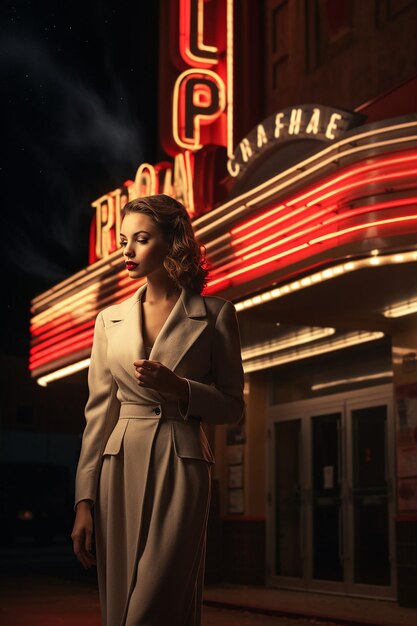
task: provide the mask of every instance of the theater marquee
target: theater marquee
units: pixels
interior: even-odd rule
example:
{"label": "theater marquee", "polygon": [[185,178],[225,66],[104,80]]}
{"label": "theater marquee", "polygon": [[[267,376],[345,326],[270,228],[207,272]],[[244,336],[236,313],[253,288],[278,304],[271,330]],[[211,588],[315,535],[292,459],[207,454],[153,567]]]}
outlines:
{"label": "theater marquee", "polygon": [[[302,104],[277,111],[259,123],[244,137],[233,138],[233,67],[233,0],[161,0],[161,47],[159,59],[160,109],[160,141],[168,157],[157,164],[140,163],[134,177],[92,202],[96,214],[91,224],[89,266],[32,300],[30,371],[41,385],[88,367],[95,317],[100,310],[131,295],[140,285],[127,277],[119,247],[121,210],[129,199],[163,192],[182,201],[190,214],[197,238],[205,245],[211,268],[206,294],[219,294],[236,302],[237,311],[258,305],[266,300],[283,297],[294,290],[308,289],[311,284],[377,264],[416,263],[417,252],[410,248],[410,238],[415,239],[417,224],[415,183],[417,162],[417,115],[363,125],[364,116],[318,104]],[[375,256],[370,253],[378,241],[384,241],[389,252]],[[401,254],[390,253],[390,248],[401,249]]]}

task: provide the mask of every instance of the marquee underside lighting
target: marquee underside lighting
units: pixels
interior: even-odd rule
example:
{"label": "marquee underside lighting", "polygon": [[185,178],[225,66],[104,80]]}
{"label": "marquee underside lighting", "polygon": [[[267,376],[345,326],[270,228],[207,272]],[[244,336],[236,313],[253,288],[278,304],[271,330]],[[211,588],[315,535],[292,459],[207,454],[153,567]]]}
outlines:
{"label": "marquee underside lighting", "polygon": [[[290,336],[280,341],[261,344],[242,350],[242,360],[245,373],[251,372],[315,356],[329,352],[380,339],[385,335],[381,332],[363,332],[351,333],[331,341],[320,343],[319,345],[306,348],[297,348],[297,346],[322,339],[336,333],[334,328],[318,328],[296,335]],[[38,378],[37,383],[45,388],[50,382],[61,379],[88,368],[91,358],[87,358]],[[353,382],[359,382],[370,379],[387,377],[393,373],[385,373],[341,381],[334,381],[320,385],[312,386],[313,390]],[[284,352],[279,357],[278,352]],[[294,350],[288,351],[291,346]],[[265,358],[266,353],[270,355]],[[264,358],[256,358],[260,356]]]}
{"label": "marquee underside lighting", "polygon": [[[83,302],[78,296],[71,305],[64,300],[61,304],[66,311],[60,320],[59,306],[52,312],[47,309],[43,312],[41,320],[34,318],[32,331],[37,334],[33,335],[30,366],[35,376],[38,369],[50,363],[52,367],[55,360],[65,358],[72,359],[71,355],[90,346],[92,342],[93,332],[93,321],[99,310],[106,306],[105,301],[98,299],[87,299]],[[382,255],[376,256],[372,254],[364,258],[337,264],[301,278],[275,287],[255,296],[239,301],[235,304],[237,312],[255,306],[272,299],[283,297],[291,293],[350,272],[372,267],[385,265],[417,262],[417,251],[408,251],[400,254]],[[137,290],[139,285],[134,281],[128,284],[122,297],[118,290],[118,275],[115,275],[113,282],[114,296],[110,292],[106,297],[107,305],[115,302],[115,294],[118,300],[128,296]],[[91,327],[79,334],[77,340],[77,329],[84,327]],[[44,323],[44,333],[42,332]]]}
{"label": "marquee underside lighting", "polygon": [[59,369],[37,379],[37,383],[41,386],[46,387],[49,383],[59,379],[61,379],[70,375],[88,368],[90,363],[90,357],[81,361],[72,364],[63,368]]}
{"label": "marquee underside lighting", "polygon": [[309,358],[331,352],[344,349],[361,344],[378,340],[384,337],[384,332],[357,332],[347,334],[329,341],[321,343],[318,345],[305,348],[301,348],[276,355],[274,354],[264,358],[243,360],[243,368],[245,373],[253,372]]}
{"label": "marquee underside lighting", "polygon": [[235,303],[235,307],[238,312],[244,310],[249,309],[262,304],[268,301],[283,297],[289,294],[348,273],[371,267],[375,267],[377,258],[379,266],[386,265],[396,265],[404,263],[417,262],[417,251],[410,251],[399,254],[378,255],[377,257],[373,254],[368,257],[332,266],[299,279],[273,288]]}
{"label": "marquee underside lighting", "polygon": [[412,314],[417,312],[417,297],[400,303],[396,303],[385,309],[383,313],[385,317],[390,318],[396,318]]}
{"label": "marquee underside lighting", "polygon": [[325,389],[349,385],[356,384],[369,381],[374,381],[384,379],[393,378],[393,371],[387,371],[366,375],[353,377],[325,382],[312,385],[311,388],[312,391],[319,391]]}
{"label": "marquee underside lighting", "polygon": [[310,328],[309,330],[298,333],[291,334],[281,339],[261,343],[242,349],[242,359],[247,360],[268,354],[276,353],[289,348],[315,341],[334,334],[336,332],[334,328]]}

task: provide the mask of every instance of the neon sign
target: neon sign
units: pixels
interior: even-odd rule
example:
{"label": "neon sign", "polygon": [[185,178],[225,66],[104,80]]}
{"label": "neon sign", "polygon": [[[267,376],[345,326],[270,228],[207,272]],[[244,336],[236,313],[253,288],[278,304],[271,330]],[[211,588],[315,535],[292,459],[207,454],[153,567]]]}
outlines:
{"label": "neon sign", "polygon": [[[399,123],[395,120],[390,124],[366,127],[339,140],[256,188],[213,209],[212,213],[194,220],[197,237],[204,235],[213,265],[206,293],[241,293],[240,285],[245,284],[245,293],[253,282],[261,278],[265,287],[278,280],[279,285],[238,303],[238,310],[245,309],[353,271],[378,265],[417,262],[416,250],[405,250],[385,255],[375,249],[375,242],[405,236],[406,240],[417,229],[416,196],[410,192],[417,173],[416,120]],[[126,275],[117,254],[87,268],[36,298],[32,303],[30,371],[42,384],[86,367],[91,346],[95,316],[99,310],[132,294],[138,287]],[[102,220],[112,221],[106,214],[108,200],[114,206],[135,187],[135,181],[127,181],[121,193],[102,197]],[[142,185],[152,176],[145,166],[139,173]],[[319,175],[313,182],[309,177],[313,170]]]}
{"label": "neon sign", "polygon": [[[233,136],[232,132],[233,118],[233,4],[232,0],[179,0],[179,40],[180,58],[175,65],[182,71],[176,79],[173,92],[172,121],[172,137],[175,145],[165,139],[165,147],[169,153],[182,149],[196,151],[209,144],[226,147],[228,156],[233,155]],[[210,37],[211,45],[204,43],[206,35]]]}
{"label": "neon sign", "polygon": [[197,73],[194,69],[183,72],[177,79],[174,90],[173,115],[173,134],[176,145],[194,151],[203,148],[203,134],[205,130],[211,130],[210,134],[206,133],[205,144],[210,143],[222,145],[222,130],[221,125],[217,133],[213,131],[214,123],[224,111],[226,105],[225,86],[220,76],[210,70],[201,69]]}
{"label": "neon sign", "polygon": [[[126,181],[121,187],[103,195],[91,204],[96,211],[90,232],[89,264],[107,256],[117,249],[120,232],[121,211],[126,202],[138,197],[162,193],[173,196],[183,203],[192,218],[212,208],[216,193],[213,182],[219,158],[226,163],[226,157],[233,157],[233,0],[179,0],[165,3],[170,24],[169,41],[161,50],[160,64],[163,71],[168,73],[166,79],[161,82],[172,97],[162,101],[161,120],[161,142],[166,152],[173,157],[173,162],[164,161],[156,164],[143,163],[139,165],[134,180]],[[215,149],[223,150],[224,155],[216,156]]]}

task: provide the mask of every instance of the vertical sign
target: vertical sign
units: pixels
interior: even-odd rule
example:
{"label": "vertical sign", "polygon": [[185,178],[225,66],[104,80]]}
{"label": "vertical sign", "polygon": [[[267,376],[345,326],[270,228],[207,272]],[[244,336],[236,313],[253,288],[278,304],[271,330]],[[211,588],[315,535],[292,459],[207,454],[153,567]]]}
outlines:
{"label": "vertical sign", "polygon": [[179,52],[175,64],[179,72],[174,82],[172,102],[172,141],[162,139],[169,152],[175,154],[186,150],[195,152],[210,144],[225,147],[229,157],[233,152],[233,0],[179,0],[178,32],[177,37]]}
{"label": "vertical sign", "polygon": [[173,164],[165,161],[155,164],[143,163],[139,165],[134,180],[126,181],[123,186],[102,196],[92,203],[96,213],[90,232],[90,263],[107,256],[117,249],[120,230],[120,213],[126,202],[135,198],[161,193],[173,196],[183,203],[191,217],[211,208],[215,197],[214,175],[218,168],[218,147],[230,160],[233,155],[233,0],[161,0],[159,75],[160,98],[159,109],[160,141],[165,152],[173,158]]}

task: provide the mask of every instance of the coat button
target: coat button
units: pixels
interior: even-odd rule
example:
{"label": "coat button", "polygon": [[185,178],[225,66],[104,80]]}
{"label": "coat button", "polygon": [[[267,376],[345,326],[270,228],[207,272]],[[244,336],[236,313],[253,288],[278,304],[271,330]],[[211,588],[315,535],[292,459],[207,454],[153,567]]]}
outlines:
{"label": "coat button", "polygon": [[155,407],[153,410],[153,412],[157,415],[158,415],[162,412],[161,411],[159,407]]}

